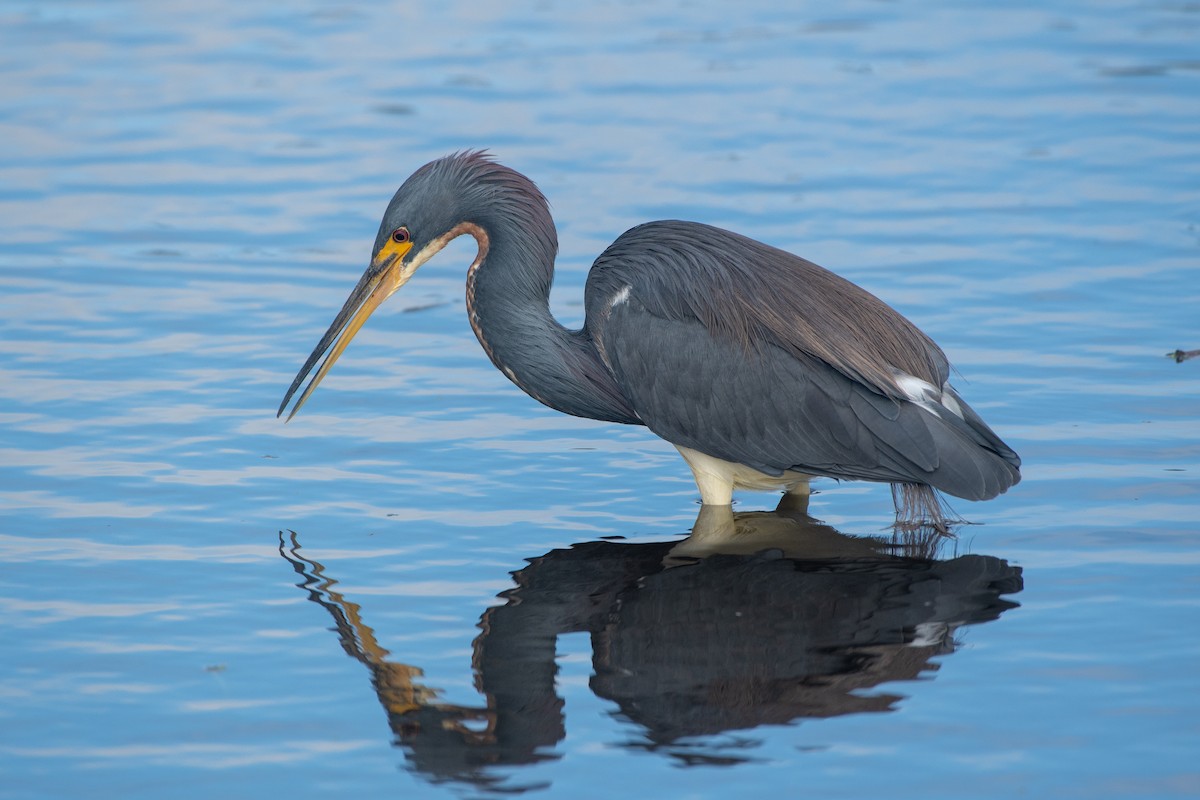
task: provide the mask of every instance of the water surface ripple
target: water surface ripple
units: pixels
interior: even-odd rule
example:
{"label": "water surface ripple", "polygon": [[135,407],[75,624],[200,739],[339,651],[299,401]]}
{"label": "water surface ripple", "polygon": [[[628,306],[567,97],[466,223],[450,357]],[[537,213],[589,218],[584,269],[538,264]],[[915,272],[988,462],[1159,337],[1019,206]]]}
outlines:
{"label": "water surface ripple", "polygon": [[[1200,795],[1200,681],[1200,360],[1176,363],[1163,354],[1200,347],[1200,9],[1191,3],[819,4],[657,2],[348,4],[13,2],[0,12],[0,635],[0,797],[475,796],[520,790],[560,797],[722,797],[807,792],[822,797],[1167,797]],[[363,269],[385,201],[415,166],[457,149],[481,147],[532,177],[550,198],[562,241],[552,309],[568,325],[582,320],[581,284],[592,259],[622,230],[651,218],[687,218],[734,229],[829,266],[892,303],[941,343],[958,370],[957,386],[1025,459],[1024,482],[994,503],[956,507],[974,523],[939,549],[886,548],[887,487],[824,482],[807,516],[769,514],[773,497],[747,494],[730,520],[697,519],[696,487],[673,449],[644,431],[556,415],[525,397],[488,363],[465,322],[462,278],[474,252],[456,242],[376,315],[300,417],[285,426],[273,416],[283,390]],[[716,523],[737,528],[744,546],[697,561]]]}

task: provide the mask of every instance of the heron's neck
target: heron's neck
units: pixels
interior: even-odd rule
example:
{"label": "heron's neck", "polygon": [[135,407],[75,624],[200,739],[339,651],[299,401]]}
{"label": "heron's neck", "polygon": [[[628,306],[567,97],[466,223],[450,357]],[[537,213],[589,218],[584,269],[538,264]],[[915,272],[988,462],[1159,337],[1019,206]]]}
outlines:
{"label": "heron's neck", "polygon": [[536,400],[559,411],[578,416],[617,422],[640,423],[621,395],[586,330],[571,331],[555,320],[549,309],[549,297],[554,271],[556,241],[538,237],[517,226],[476,224],[462,232],[473,234],[479,245],[479,253],[468,271],[466,301],[471,326],[489,358],[511,381]]}

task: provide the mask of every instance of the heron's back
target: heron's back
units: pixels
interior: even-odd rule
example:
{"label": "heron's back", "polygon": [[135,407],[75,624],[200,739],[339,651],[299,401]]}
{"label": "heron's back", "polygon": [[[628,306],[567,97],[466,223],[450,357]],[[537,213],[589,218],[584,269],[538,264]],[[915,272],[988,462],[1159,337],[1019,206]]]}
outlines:
{"label": "heron's back", "polygon": [[[865,290],[805,259],[727,231],[696,223],[667,221],[644,224],[625,233],[598,258],[587,283],[587,327],[641,421],[670,442],[774,475],[789,468],[834,477],[932,485],[957,496],[978,500],[994,496],[1019,481],[1019,459],[946,384],[949,368],[942,350],[908,320]],[[929,388],[932,400],[919,393]]]}

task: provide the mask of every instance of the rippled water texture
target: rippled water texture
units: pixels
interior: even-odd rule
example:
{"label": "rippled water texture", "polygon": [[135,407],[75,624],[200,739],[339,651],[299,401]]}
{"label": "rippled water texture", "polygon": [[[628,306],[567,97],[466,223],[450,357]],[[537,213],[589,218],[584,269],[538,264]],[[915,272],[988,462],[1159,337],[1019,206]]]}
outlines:
{"label": "rippled water texture", "polygon": [[[0,7],[0,770],[3,798],[477,796],[520,789],[561,797],[1164,797],[1200,795],[1200,359],[1176,364],[1163,353],[1200,347],[1200,11],[1194,3],[749,3],[654,2],[363,4],[9,2]],[[696,488],[675,451],[643,430],[559,416],[526,398],[486,361],[463,316],[463,277],[473,249],[456,242],[374,317],[301,415],[286,426],[273,415],[285,388],[365,266],[382,209],[400,181],[429,158],[480,146],[534,178],[551,200],[562,240],[553,310],[576,325],[590,260],[621,231],[648,218],[687,218],[734,229],[830,266],[893,304],[944,345],[964,395],[1025,458],[1024,482],[996,502],[956,506],[973,523],[938,551],[889,547],[887,487],[824,482],[807,515],[769,513],[775,498],[747,493],[733,515],[697,517]],[[697,562],[714,536],[734,532],[739,546]]]}

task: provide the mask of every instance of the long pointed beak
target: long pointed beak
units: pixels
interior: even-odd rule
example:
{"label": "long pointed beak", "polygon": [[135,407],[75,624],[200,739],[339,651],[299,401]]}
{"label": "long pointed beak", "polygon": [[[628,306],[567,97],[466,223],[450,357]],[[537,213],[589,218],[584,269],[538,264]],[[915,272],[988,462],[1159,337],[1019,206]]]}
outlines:
{"label": "long pointed beak", "polygon": [[411,242],[399,245],[390,242],[372,262],[333,321],[292,382],[277,412],[277,417],[282,415],[293,395],[321,357],[325,355],[323,362],[296,402],[285,421],[289,421],[297,413],[331,368],[372,313],[389,297],[409,280],[417,265],[405,263],[404,258],[412,247]]}

